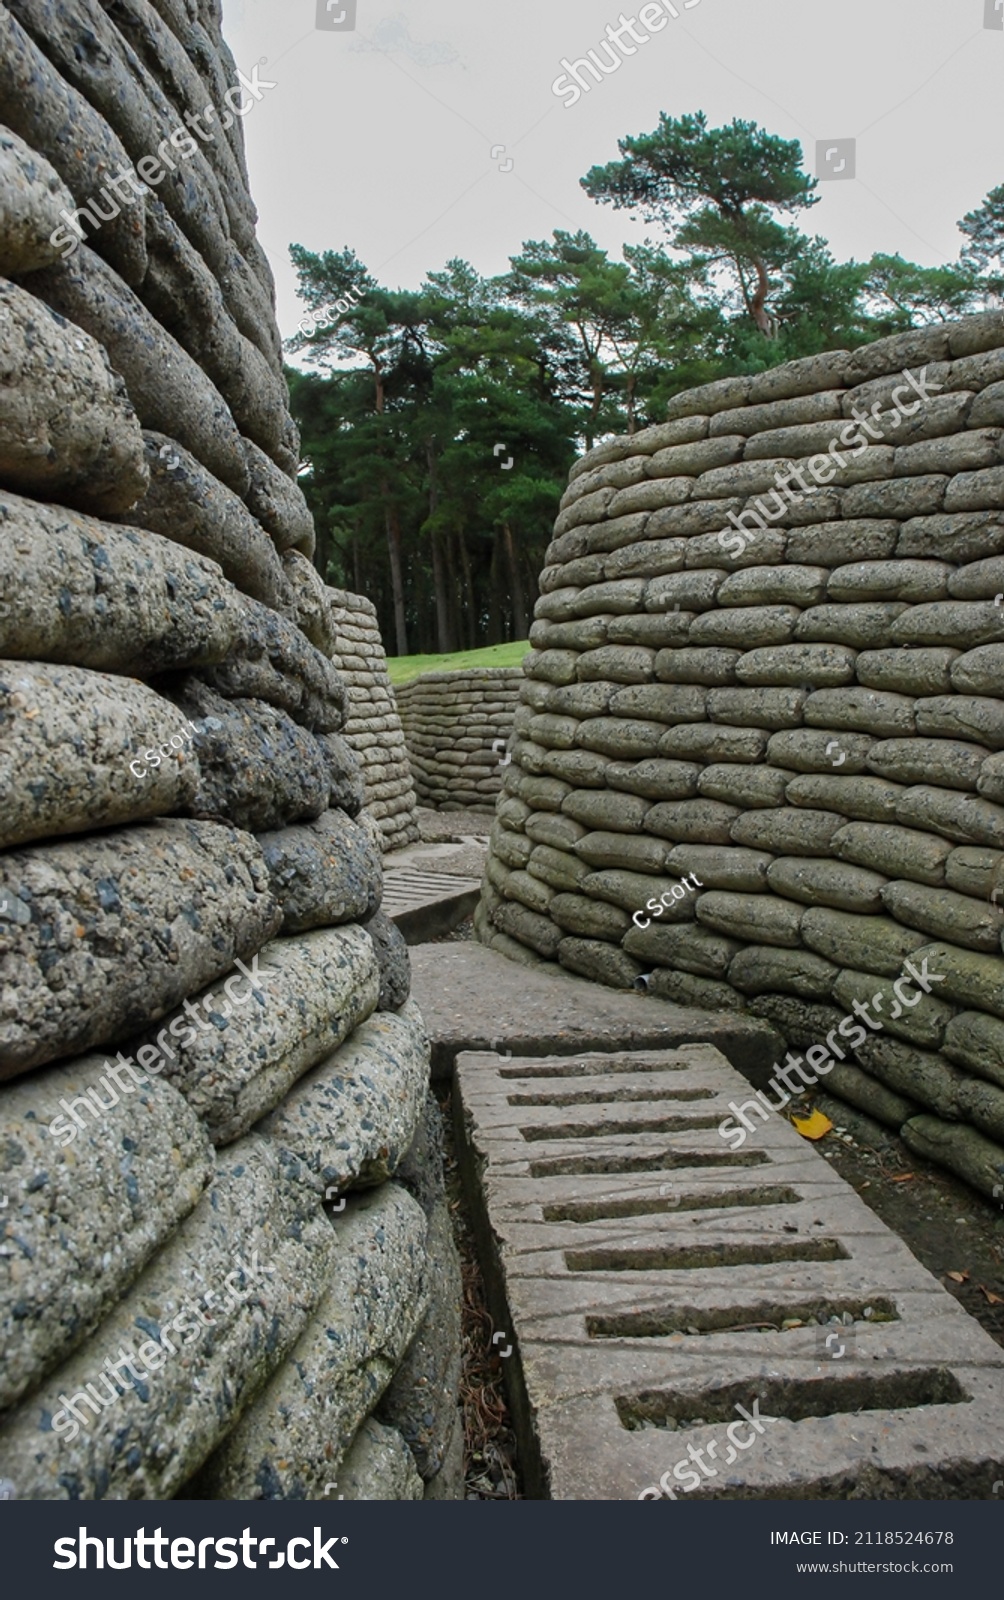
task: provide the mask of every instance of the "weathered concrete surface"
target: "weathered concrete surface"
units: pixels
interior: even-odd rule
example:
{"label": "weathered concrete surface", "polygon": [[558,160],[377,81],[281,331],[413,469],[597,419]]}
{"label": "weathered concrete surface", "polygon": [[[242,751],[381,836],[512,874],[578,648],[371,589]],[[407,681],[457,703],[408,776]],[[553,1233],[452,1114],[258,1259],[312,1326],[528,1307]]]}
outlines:
{"label": "weathered concrete surface", "polygon": [[378,999],[379,973],[371,941],[361,929],[351,926],[272,941],[261,951],[252,969],[258,981],[235,976],[222,987],[218,981],[150,1030],[145,1041],[156,1059],[144,1059],[142,1045],[136,1052],[140,1066],[152,1072],[163,1071],[200,1117],[217,1145],[229,1144],[274,1108],[303,1074],[334,1051],[373,1011]]}
{"label": "weathered concrete surface", "polygon": [[214,666],[202,675],[227,698],[260,699],[285,711],[313,732],[327,733],[340,731],[344,721],[347,690],[332,665],[289,620],[250,598],[241,600],[240,650],[225,661],[219,655]]}
{"label": "weathered concrete surface", "polygon": [[126,512],[144,492],[149,481],[140,426],[121,379],[112,369],[106,353],[98,342],[17,286],[0,280],[0,481],[11,488],[50,501],[64,502],[98,515]]}
{"label": "weathered concrete surface", "polygon": [[432,1481],[443,1469],[458,1418],[457,1397],[460,1389],[462,1368],[460,1309],[463,1298],[461,1271],[449,1210],[444,1198],[428,1217],[427,1252],[435,1270],[430,1276],[430,1306],[378,1408],[378,1418],[396,1427],[410,1446],[423,1481]]}
{"label": "weathered concrete surface", "polygon": [[[331,807],[341,809],[351,819],[361,819],[366,797],[366,787],[360,762],[348,738],[341,733],[327,732],[316,735],[327,763],[331,787]],[[375,847],[381,842],[375,838],[373,842]]]}
{"label": "weathered concrete surface", "polygon": [[383,909],[400,931],[409,945],[443,937],[471,914],[477,903],[479,888],[477,880],[445,872],[413,867],[399,860],[396,852],[385,858]]}
{"label": "weathered concrete surface", "polygon": [[[338,1258],[330,1221],[316,1210],[312,1196],[266,1142],[252,1135],[220,1159],[213,1186],[84,1348],[0,1424],[0,1454],[6,1473],[23,1499],[168,1499],[175,1496],[217,1443],[229,1420],[241,1413],[288,1354],[323,1291]],[[133,1356],[136,1378],[111,1378],[103,1364],[124,1354]],[[67,1414],[67,1399],[75,1402],[81,1422]],[[87,1399],[87,1384],[93,1384],[98,1400]]]}
{"label": "weathered concrete surface", "polygon": [[6,657],[37,659],[126,674],[147,675],[221,662],[246,637],[250,627],[239,596],[213,562],[155,535],[104,523],[80,513],[37,503],[5,491],[0,492],[0,594],[19,596],[16,608],[0,609],[0,652]]}
{"label": "weathered concrete surface", "polygon": [[427,1252],[435,1268],[430,1276],[429,1308],[399,1370],[380,1403],[377,1414],[400,1431],[409,1444],[426,1485],[426,1497],[454,1499],[463,1498],[463,1417],[459,1404],[462,1345],[461,1308],[463,1297],[461,1272],[444,1178],[444,1128],[439,1106],[432,1092],[427,1090],[423,1113],[410,1148],[395,1173],[395,1179],[412,1193],[428,1218]]}
{"label": "weathered concrete surface", "polygon": [[[379,907],[382,885],[381,859],[365,831],[338,809],[330,809],[308,823],[258,835],[273,887],[283,909],[283,931],[294,934],[319,926],[331,926],[370,919]],[[384,1010],[401,1001],[382,1003]]]}
{"label": "weathered concrete surface", "polygon": [[292,612],[301,630],[321,652],[330,658],[334,654],[336,645],[336,631],[332,606],[327,589],[319,573],[310,560],[297,550],[289,548],[282,555],[282,567],[290,592]]}
{"label": "weathered concrete surface", "polygon": [[[0,794],[4,795],[0,824],[0,848],[52,836],[135,822],[185,809],[195,794],[198,772],[192,760],[192,733],[175,706],[139,681],[71,667],[32,662],[0,661]],[[173,738],[181,745],[162,757],[159,750]],[[150,765],[151,740],[158,765]]]}
{"label": "weathered concrete surface", "polygon": [[403,934],[381,909],[363,923],[373,942],[381,974],[381,984],[379,1010],[395,1010],[402,1006],[409,996],[411,987],[411,969],[408,947]]}
{"label": "weathered concrete surface", "polygon": [[[422,1111],[428,1082],[429,1044],[418,1008],[408,1002],[400,1013],[375,1012],[357,1026],[350,1037],[298,1082],[261,1125],[261,1130],[281,1148],[291,1151],[302,1166],[306,1177],[327,1200],[348,1189],[381,1184],[392,1175],[410,1149]],[[353,928],[354,938],[366,937]]]}
{"label": "weathered concrete surface", "polygon": [[510,743],[521,678],[519,668],[480,668],[463,671],[427,673],[397,688],[395,695],[418,799],[422,805],[445,809],[476,809],[489,814],[503,785],[502,749]]}
{"label": "weathered concrete surface", "polygon": [[0,1410],[12,1404],[91,1333],[157,1249],[195,1205],[214,1172],[213,1152],[204,1128],[179,1095],[168,1084],[136,1082],[120,1072],[118,1092],[106,1057],[84,1057],[37,1080],[12,1085],[0,1099],[0,1190],[8,1201],[0,1217],[0,1341],[5,1353],[0,1375]]}
{"label": "weathered concrete surface", "polygon": [[[505,1367],[532,1493],[558,1499],[714,1498],[831,1499],[987,1499],[1000,1472],[1004,1393],[1004,1353],[782,1117],[757,1118],[741,1147],[717,1126],[751,1098],[748,1086],[713,1048],[695,1045],[672,1051],[566,1055],[545,1060],[465,1053],[458,1062],[456,1104],[461,1163],[494,1293],[493,1315],[517,1348]],[[687,1447],[700,1446],[707,1458],[702,1477]],[[741,1420],[738,1405],[762,1420],[759,1432]],[[728,1424],[750,1435],[740,1447]]]}
{"label": "weathered concrete surface", "polygon": [[348,708],[344,734],[359,764],[359,804],[378,822],[382,852],[410,843],[418,836],[414,791],[399,713],[390,679],[375,606],[368,598],[328,587],[326,591],[336,642],[329,654],[348,687]]}
{"label": "weathered concrete surface", "polygon": [[[118,0],[107,9],[113,14],[116,29],[126,39],[152,76],[170,94],[173,104],[188,113],[202,113],[207,103],[207,85],[169,25],[146,0]],[[244,164],[225,136],[205,142],[202,148],[205,159],[215,171],[234,238],[243,250],[255,250],[254,226],[258,214],[247,188],[247,176]],[[272,350],[276,342],[272,328],[261,327],[257,333],[265,348]],[[178,21],[178,7],[161,7],[169,17],[173,10]],[[239,135],[231,129],[228,138],[237,140],[239,151]]]}
{"label": "weathered concrete surface", "polygon": [[309,559],[313,557],[316,541],[313,521],[302,490],[295,481],[284,473],[253,441],[245,439],[243,443],[249,486],[244,494],[249,509],[270,535],[279,553],[294,548]]}
{"label": "weathered concrete surface", "polygon": [[296,467],[296,457],[283,447],[289,424],[285,382],[277,376],[257,344],[244,336],[230,312],[220,283],[158,198],[147,200],[147,243],[150,267],[143,285],[143,302],[210,378],[226,402],[241,433],[253,439],[285,467]]}
{"label": "weathered concrete surface", "polygon": [[330,787],[326,761],[317,741],[285,712],[261,700],[225,698],[193,676],[178,688],[178,700],[182,716],[195,724],[194,749],[197,759],[198,785],[190,806],[193,814],[227,822],[253,833],[319,817],[329,803]]}
{"label": "weathered concrete surface", "polygon": [[206,374],[109,266],[85,244],[68,261],[26,276],[25,287],[104,346],[116,371],[120,373],[143,427],[175,437],[230,489],[242,496],[248,492],[249,478],[238,428],[224,399]]}
{"label": "weathered concrete surface", "polygon": [[202,554],[220,565],[226,577],[249,595],[275,609],[282,609],[289,596],[280,561],[271,540],[237,495],[220,482],[175,440],[162,433],[147,431],[143,435],[145,458],[149,473],[149,485],[143,497],[119,520],[150,530]]}
{"label": "weathered concrete surface", "polygon": [[[126,171],[130,164],[125,148],[107,122],[78,90],[66,82],[5,7],[0,10],[0,98],[8,124],[35,150],[45,156],[74,197],[77,206],[85,207],[92,196],[98,195],[109,175]],[[141,285],[147,269],[143,200],[135,196],[95,234],[96,246],[129,285]],[[77,235],[68,232],[69,246]]]}
{"label": "weathered concrete surface", "polygon": [[44,1062],[120,1041],[230,969],[235,957],[248,958],[276,931],[282,915],[270,889],[263,858],[253,838],[234,829],[195,821],[162,821],[61,843],[7,852],[0,859],[0,892],[29,911],[28,921],[0,921],[0,1078],[14,1076]]}
{"label": "weathered concrete surface", "polygon": [[337,1480],[337,1469],[358,1428],[389,1382],[423,1314],[426,1301],[425,1217],[415,1201],[403,1190],[389,1183],[370,1195],[353,1200],[334,1221],[337,1270],[299,1342],[257,1403],[210,1459],[193,1484],[196,1497],[220,1500],[322,1498],[326,1481]]}
{"label": "weathered concrete surface", "polygon": [[[57,69],[107,120],[136,164],[171,136],[178,124],[178,115],[159,84],[123,40],[97,0],[13,0],[10,9]],[[192,141],[194,147],[182,162],[168,168],[156,189],[155,203],[165,203],[215,270],[222,270],[226,259],[225,246],[230,231],[228,208],[215,174],[204,156],[201,142]],[[81,37],[87,40],[87,48],[81,48]]]}
{"label": "weathered concrete surface", "polygon": [[369,1418],[363,1424],[338,1470],[337,1482],[331,1481],[330,1496],[345,1500],[414,1500],[423,1498],[424,1485],[416,1470],[414,1458],[400,1433]]}
{"label": "weathered concrete surface", "polygon": [[412,947],[412,994],[422,1012],[432,1040],[433,1079],[448,1077],[460,1050],[501,1047],[523,1055],[611,1048],[667,1048],[699,1039],[718,1048],[727,1059],[758,1082],[767,1077],[779,1052],[784,1059],[780,1039],[768,1025],[744,1016],[715,1016],[637,994],[609,991],[556,970],[519,966],[494,952],[472,943]]}
{"label": "weathered concrete surface", "polygon": [[[683,1004],[756,1015],[760,1002],[837,1003],[852,973],[863,1004],[928,938],[951,969],[913,1042],[940,1050],[935,1034],[957,1004],[996,1020],[1004,987],[997,868],[1004,851],[1004,645],[992,613],[1004,587],[1004,317],[997,311],[716,384],[673,397],[671,422],[602,444],[573,467],[541,578],[507,768],[473,932],[481,943],[529,967],[548,962],[622,990],[647,977],[650,993]],[[913,1107],[970,1123],[999,1143],[998,1179],[1004,1163],[1004,1121],[975,1080],[948,1094],[954,1075],[935,1062],[916,1084],[885,1078],[907,1119]],[[807,484],[827,448],[864,414],[879,425],[822,486],[784,502],[777,489],[789,468]],[[830,1089],[860,1105],[873,1061],[859,1054],[835,1075]],[[985,1169],[984,1155],[948,1134],[934,1144],[963,1177]],[[936,390],[905,418],[897,383],[920,367]],[[672,918],[656,909],[670,873],[693,873],[696,881]],[[769,1018],[784,1035],[786,1007]]]}
{"label": "weathered concrete surface", "polygon": [[52,244],[50,236],[61,224],[60,210],[73,208],[73,199],[51,164],[10,129],[0,126],[0,274],[7,277],[44,267],[59,258],[58,246]]}

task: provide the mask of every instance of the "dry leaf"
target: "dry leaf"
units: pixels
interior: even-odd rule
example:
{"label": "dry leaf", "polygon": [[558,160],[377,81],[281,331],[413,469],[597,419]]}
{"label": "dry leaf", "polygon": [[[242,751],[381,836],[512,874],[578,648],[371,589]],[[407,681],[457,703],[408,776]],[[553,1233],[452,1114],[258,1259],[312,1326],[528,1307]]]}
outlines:
{"label": "dry leaf", "polygon": [[968,1272],[949,1271],[946,1275],[949,1279],[958,1284],[962,1285],[969,1281],[970,1273]]}
{"label": "dry leaf", "polygon": [[990,1290],[986,1286],[981,1284],[978,1288],[985,1298],[989,1305],[1004,1305],[1004,1298]]}
{"label": "dry leaf", "polygon": [[809,1140],[816,1141],[824,1137],[834,1126],[831,1120],[820,1111],[815,1110],[806,1118],[792,1117],[792,1123],[798,1133]]}

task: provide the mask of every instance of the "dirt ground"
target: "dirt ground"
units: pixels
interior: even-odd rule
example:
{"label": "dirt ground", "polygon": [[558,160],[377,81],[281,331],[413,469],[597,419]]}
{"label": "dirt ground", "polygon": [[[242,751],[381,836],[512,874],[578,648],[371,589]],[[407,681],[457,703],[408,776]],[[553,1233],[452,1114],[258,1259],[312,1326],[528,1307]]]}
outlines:
{"label": "dirt ground", "polygon": [[850,1111],[842,1118],[833,1100],[826,1100],[825,1109],[835,1122],[835,1129],[818,1142],[817,1149],[854,1188],[864,1202],[905,1242],[909,1249],[1000,1345],[1004,1346],[1004,1205],[994,1205],[954,1176],[911,1152],[897,1136],[861,1119]]}
{"label": "dirt ground", "polygon": [[505,1394],[502,1358],[493,1337],[495,1333],[456,1161],[453,1137],[450,1091],[438,1097],[443,1118],[447,1193],[461,1265],[463,1291],[461,1400],[465,1435],[465,1500],[513,1500],[522,1498],[515,1438]]}

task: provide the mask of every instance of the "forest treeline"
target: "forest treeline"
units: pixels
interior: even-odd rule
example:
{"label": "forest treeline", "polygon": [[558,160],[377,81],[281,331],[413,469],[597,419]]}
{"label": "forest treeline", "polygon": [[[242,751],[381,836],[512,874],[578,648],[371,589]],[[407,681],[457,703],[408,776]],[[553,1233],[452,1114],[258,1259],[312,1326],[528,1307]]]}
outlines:
{"label": "forest treeline", "polygon": [[526,638],[551,527],[573,460],[600,439],[662,421],[668,399],[683,389],[727,375],[754,373],[800,356],[846,347],[998,303],[1004,289],[1004,184],[961,221],[960,259],[933,269],[880,253],[867,262],[836,262],[825,241],[798,222],[818,201],[817,180],[803,171],[801,146],[740,120],[713,130],[700,113],[661,118],[656,131],[619,141],[620,159],[592,168],[581,185],[596,202],[633,212],[659,232],[614,260],[585,232],[555,231],[550,239],[526,242],[503,275],[485,279],[466,261],[453,260],[413,291],[379,284],[351,248],[315,253],[291,246],[306,315],[288,350],[316,370],[288,370],[294,410],[303,434],[302,480],[318,529],[317,566],[328,581],[372,598],[391,654],[437,653]]}

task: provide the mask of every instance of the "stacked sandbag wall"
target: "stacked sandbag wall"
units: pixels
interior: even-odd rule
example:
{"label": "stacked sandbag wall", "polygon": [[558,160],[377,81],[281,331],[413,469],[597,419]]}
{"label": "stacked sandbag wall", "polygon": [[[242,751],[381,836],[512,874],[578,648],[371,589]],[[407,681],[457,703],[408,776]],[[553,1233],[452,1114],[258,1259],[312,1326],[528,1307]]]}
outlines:
{"label": "stacked sandbag wall", "polygon": [[329,587],[328,594],[337,641],[332,660],[347,688],[348,702],[344,736],[359,761],[365,788],[365,811],[378,821],[385,852],[403,848],[418,840],[417,803],[402,726],[390,679],[375,606],[365,597]]}
{"label": "stacked sandbag wall", "polygon": [[192,110],[244,103],[214,5],[193,0],[14,0],[0,6],[0,1058],[0,1475],[16,1499],[443,1497],[457,1494],[459,1298],[428,1079],[429,1041],[410,995],[407,948],[381,911],[381,834],[363,809],[363,776],[344,735],[346,688],[329,659],[337,644],[328,594],[311,563],[315,532],[296,478],[299,440],[289,414],[268,268],[257,244],[238,124],[178,158],[179,173],[150,186],[68,253],[56,231],[111,178],[138,163]]}
{"label": "stacked sandbag wall", "polygon": [[492,812],[502,786],[522,677],[521,668],[486,668],[426,674],[398,688],[396,693],[419,804],[434,809]]}
{"label": "stacked sandbag wall", "polygon": [[596,980],[707,1008],[743,1008],[774,1023],[799,1052],[821,1044],[819,1081],[991,1195],[1004,1181],[1004,315],[991,313],[687,391],[672,401],[667,423],[599,446],[574,467],[547,557],[516,725],[518,737],[495,824],[477,935],[518,960],[553,961]]}

